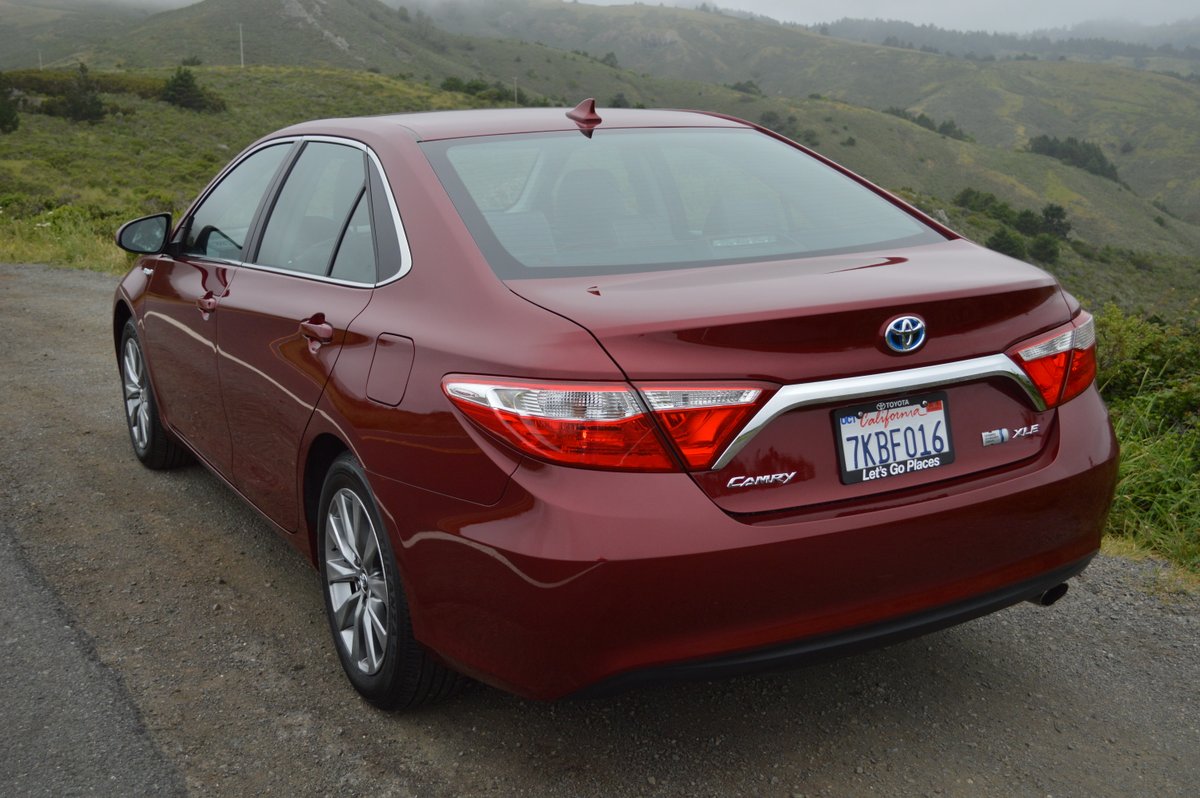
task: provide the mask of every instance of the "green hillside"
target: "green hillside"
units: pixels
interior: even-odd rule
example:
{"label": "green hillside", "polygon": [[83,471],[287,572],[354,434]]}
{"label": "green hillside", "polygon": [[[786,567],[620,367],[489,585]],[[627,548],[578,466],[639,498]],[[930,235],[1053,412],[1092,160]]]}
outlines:
{"label": "green hillside", "polygon": [[856,43],[811,32],[803,28],[710,13],[646,5],[603,7],[546,0],[496,0],[485,5],[447,4],[437,15],[438,24],[473,35],[511,37],[598,55],[613,53],[620,65],[639,72],[723,84],[752,81],[767,94],[798,99],[817,94],[876,109],[897,106],[926,112],[937,119],[952,118],[980,142],[1003,148],[1022,148],[1033,135],[1073,136],[1098,143],[1118,168],[1121,179],[1147,200],[1157,200],[1177,216],[1200,224],[1200,84],[1115,66],[1055,61],[1013,61],[979,62],[905,49]]}
{"label": "green hillside", "polygon": [[0,70],[35,68],[41,63],[50,66],[73,55],[84,48],[119,36],[150,15],[146,11],[115,3],[74,1],[40,2],[0,0]]}

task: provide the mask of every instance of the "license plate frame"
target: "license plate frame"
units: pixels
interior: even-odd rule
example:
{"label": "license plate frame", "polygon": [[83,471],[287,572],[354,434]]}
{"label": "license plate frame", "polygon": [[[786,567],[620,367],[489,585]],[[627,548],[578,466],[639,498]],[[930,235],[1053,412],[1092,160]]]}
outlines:
{"label": "license plate frame", "polygon": [[914,473],[923,473],[942,468],[954,462],[954,450],[951,432],[949,403],[945,392],[934,392],[873,402],[833,410],[836,447],[841,483],[848,485],[894,478]]}

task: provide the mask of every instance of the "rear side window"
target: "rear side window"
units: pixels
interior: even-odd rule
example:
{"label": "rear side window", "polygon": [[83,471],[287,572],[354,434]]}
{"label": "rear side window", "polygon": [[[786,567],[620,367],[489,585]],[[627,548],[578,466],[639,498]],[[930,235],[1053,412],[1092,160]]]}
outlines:
{"label": "rear side window", "polygon": [[366,187],[365,154],[355,147],[323,142],[308,142],[293,166],[277,198],[263,232],[256,263],[312,275],[329,276],[335,252],[344,233],[350,236],[356,252],[370,252],[370,263],[359,262],[355,269],[372,272],[370,282],[374,281],[374,260],[373,245],[363,248],[359,239],[364,234],[369,244],[371,236],[370,221],[348,230],[351,215],[358,206]]}
{"label": "rear side window", "polygon": [[376,256],[372,228],[369,198],[364,190],[359,195],[356,205],[343,234],[329,275],[336,279],[361,283],[375,283],[377,275]]}
{"label": "rear side window", "polygon": [[265,147],[251,154],[226,175],[201,203],[192,215],[184,243],[184,252],[191,255],[237,261],[242,259],[248,231],[258,206],[284,158],[291,148],[291,142]]}
{"label": "rear side window", "polygon": [[808,257],[836,253],[900,248],[944,240],[942,236],[870,189],[798,149],[751,129],[597,130],[590,140],[576,132],[463,139],[425,143],[422,147],[479,246],[500,276],[507,278],[650,270]]}

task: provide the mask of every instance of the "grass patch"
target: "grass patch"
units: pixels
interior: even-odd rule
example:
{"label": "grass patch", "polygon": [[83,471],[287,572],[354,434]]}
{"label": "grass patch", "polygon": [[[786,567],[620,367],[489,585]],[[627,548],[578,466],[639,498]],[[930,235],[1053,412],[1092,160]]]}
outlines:
{"label": "grass patch", "polygon": [[1099,385],[1109,404],[1122,452],[1119,481],[1106,532],[1164,556],[1195,575],[1200,575],[1200,328],[1193,324],[1172,324],[1128,315],[1111,305],[1097,316],[1100,346]]}
{"label": "grass patch", "polygon": [[79,209],[65,206],[27,219],[5,219],[0,215],[0,261],[18,263],[44,263],[64,265],[111,273],[124,273],[130,266],[133,259],[114,245],[111,231],[105,234],[96,230],[100,223]]}

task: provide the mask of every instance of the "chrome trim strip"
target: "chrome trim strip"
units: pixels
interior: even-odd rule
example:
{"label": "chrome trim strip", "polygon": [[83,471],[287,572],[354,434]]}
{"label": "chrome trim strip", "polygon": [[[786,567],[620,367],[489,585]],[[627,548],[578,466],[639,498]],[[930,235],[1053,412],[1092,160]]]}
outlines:
{"label": "chrome trim strip", "polygon": [[745,446],[765,427],[782,414],[807,406],[845,402],[898,393],[919,391],[947,385],[998,377],[1009,378],[1019,385],[1039,412],[1047,409],[1045,402],[1030,378],[1010,359],[1001,353],[967,360],[890,372],[784,386],[764,405],[715,462],[712,470],[719,470],[730,463]]}

